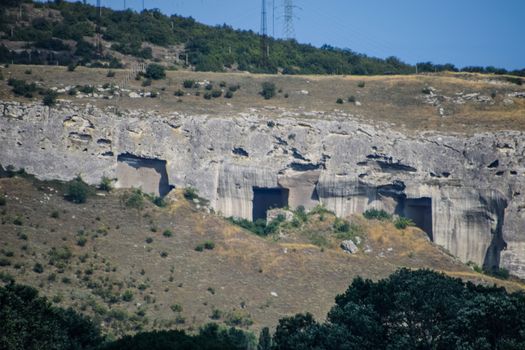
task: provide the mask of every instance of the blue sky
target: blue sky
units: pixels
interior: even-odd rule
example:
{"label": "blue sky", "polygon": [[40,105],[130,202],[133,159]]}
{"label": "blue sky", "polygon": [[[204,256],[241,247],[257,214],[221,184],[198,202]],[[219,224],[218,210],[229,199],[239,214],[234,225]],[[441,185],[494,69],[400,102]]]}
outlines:
{"label": "blue sky", "polygon": [[[436,63],[452,63],[460,67],[471,65],[493,66],[511,69],[525,68],[525,0],[332,0],[294,0],[297,17],[294,22],[296,38],[299,42],[308,43],[318,46],[327,44],[378,57],[396,56],[409,63],[429,61]],[[201,22],[212,25],[225,23],[234,27],[259,31],[260,21],[261,0],[145,0],[146,8],[159,8],[163,13],[190,16]],[[275,0],[276,20],[275,33],[277,37],[282,37],[282,0]],[[123,9],[124,0],[102,0],[103,5],[118,9]],[[142,0],[126,0],[128,7],[142,10]],[[269,32],[272,33],[270,8],[269,21]],[[266,0],[271,8],[272,0]],[[93,4],[97,0],[87,0]]]}

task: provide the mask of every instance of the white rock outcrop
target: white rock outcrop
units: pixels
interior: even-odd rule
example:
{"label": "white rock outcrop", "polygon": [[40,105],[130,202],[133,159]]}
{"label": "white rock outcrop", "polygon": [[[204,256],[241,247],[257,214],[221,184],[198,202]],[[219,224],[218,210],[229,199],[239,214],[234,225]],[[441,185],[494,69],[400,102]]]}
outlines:
{"label": "white rock outcrop", "polygon": [[[326,116],[296,116],[264,117],[255,112],[234,116],[213,116],[172,114],[160,115],[154,112],[130,111],[118,115],[89,105],[81,107],[63,103],[51,110],[39,104],[22,104],[15,102],[0,102],[0,165],[25,169],[39,178],[69,180],[80,174],[89,183],[99,183],[102,176],[117,178],[120,186],[147,186],[148,191],[163,195],[171,186],[198,188],[200,196],[209,200],[212,208],[223,215],[253,219],[254,206],[273,206],[273,195],[293,209],[301,204],[307,209],[321,203],[341,216],[362,212],[369,208],[380,208],[396,214],[408,216],[427,232],[432,240],[445,248],[465,262],[471,261],[487,267],[504,266],[514,275],[525,278],[525,135],[521,132],[511,131],[477,134],[473,136],[425,134],[408,136],[384,127],[372,127],[350,117]],[[260,189],[282,189],[257,199]]]}

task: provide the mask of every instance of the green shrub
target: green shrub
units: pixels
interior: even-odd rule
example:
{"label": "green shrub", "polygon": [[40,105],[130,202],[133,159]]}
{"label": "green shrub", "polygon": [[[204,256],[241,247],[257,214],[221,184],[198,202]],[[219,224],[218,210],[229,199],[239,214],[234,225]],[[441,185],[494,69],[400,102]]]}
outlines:
{"label": "green shrub", "polygon": [[205,241],[203,244],[205,249],[209,250],[213,250],[215,247],[215,243],[211,241]]}
{"label": "green shrub", "polygon": [[308,218],[307,213],[306,215],[305,207],[301,205],[299,206],[298,206],[294,212],[294,218],[301,222],[307,222]]}
{"label": "green shrub", "polygon": [[488,272],[489,274],[501,279],[508,279],[510,276],[510,274],[508,270],[504,268],[498,267]]}
{"label": "green shrub", "polygon": [[69,65],[68,63],[67,70],[67,71],[72,72],[76,69],[77,65],[74,63],[70,63]]}
{"label": "green shrub", "polygon": [[83,236],[82,236],[77,239],[77,245],[81,247],[84,247],[87,242],[87,238]]}
{"label": "green shrub", "polygon": [[122,295],[121,297],[124,302],[128,302],[132,301],[134,296],[131,290],[126,290]]}
{"label": "green shrub", "polygon": [[207,92],[203,94],[203,98],[207,100],[210,100],[212,98],[212,94],[209,92]]}
{"label": "green shrub", "polygon": [[4,195],[0,195],[0,206],[5,206],[7,201],[5,196]]}
{"label": "green shrub", "polygon": [[348,102],[351,103],[355,103],[356,101],[356,97],[352,95],[353,96],[349,96],[348,98]]}
{"label": "green shrub", "polygon": [[103,191],[110,192],[112,189],[112,180],[109,178],[105,176],[103,176],[99,185],[99,189]]}
{"label": "green shrub", "polygon": [[160,208],[166,207],[168,203],[167,202],[165,199],[165,198],[158,196],[154,196],[152,200],[152,203],[156,205],[158,207],[162,207]]}
{"label": "green shrub", "polygon": [[343,99],[342,98],[338,98],[336,101],[337,104],[343,104]]}
{"label": "green shrub", "polygon": [[222,316],[222,311],[218,309],[214,308],[213,310],[212,308],[212,314],[211,312],[210,318],[214,320],[219,320]]}
{"label": "green shrub", "polygon": [[184,197],[188,200],[192,200],[198,198],[198,190],[192,187],[188,187],[184,189]]}
{"label": "green shrub", "polygon": [[225,98],[229,99],[233,98],[234,95],[233,92],[229,91],[227,91],[224,96]]}
{"label": "green shrub", "polygon": [[183,310],[182,306],[179,304],[172,304],[170,307],[173,312],[182,312]]}
{"label": "green shrub", "polygon": [[183,91],[179,89],[175,91],[174,94],[176,96],[180,97],[185,95],[184,91]]}
{"label": "green shrub", "polygon": [[45,106],[51,107],[55,105],[56,104],[56,100],[58,95],[55,91],[51,90],[46,90],[42,101]]}
{"label": "green shrub", "polygon": [[204,251],[204,244],[198,244],[195,248],[194,250],[198,252],[200,252]]}
{"label": "green shrub", "polygon": [[432,92],[431,88],[429,87],[425,87],[422,89],[422,93],[426,95],[430,95]]}
{"label": "green shrub", "polygon": [[382,210],[374,209],[368,209],[362,214],[365,218],[370,220],[374,219],[383,221],[386,220],[391,220],[392,216],[392,215],[381,209]]}
{"label": "green shrub", "polygon": [[166,77],[165,68],[162,66],[158,64],[152,63],[154,64],[149,64],[146,69],[145,76],[146,77],[154,80],[158,80],[163,79]]}
{"label": "green shrub", "polygon": [[350,230],[350,223],[346,220],[338,218],[336,218],[333,225],[334,230],[338,233],[348,233]]}
{"label": "green shrub", "polygon": [[67,185],[65,198],[70,201],[74,203],[80,204],[81,203],[85,203],[87,199],[90,192],[89,185],[84,182],[80,176],[76,176],[78,177],[68,182]]}
{"label": "green shrub", "polygon": [[0,258],[0,267],[10,266],[11,264],[10,260],[9,260],[5,258]]}
{"label": "green shrub", "polygon": [[184,80],[183,83],[183,87],[187,89],[190,89],[194,87],[195,85],[195,81],[193,80]]}
{"label": "green shrub", "polygon": [[396,218],[394,222],[395,227],[398,229],[404,229],[410,226],[415,226],[415,223],[410,219],[405,217],[401,217]]}
{"label": "green shrub", "polygon": [[89,94],[94,93],[95,89],[94,86],[88,85],[83,85],[78,88],[79,91],[85,94]]}
{"label": "green shrub", "polygon": [[235,92],[240,89],[240,85],[238,84],[234,85],[230,85],[228,88],[229,91],[231,92]]}
{"label": "green shrub", "polygon": [[[236,218],[232,217],[228,218],[228,221],[245,229],[257,235],[261,236],[265,236],[273,234],[277,231],[280,226],[280,224],[284,221],[284,217],[281,216],[269,223],[268,223],[263,219],[259,219],[254,222],[241,218]],[[295,217],[294,220],[298,221]]]}
{"label": "green shrub", "polygon": [[238,310],[234,310],[229,312],[224,316],[224,322],[226,325],[234,327],[234,326],[241,327],[247,327],[253,324],[253,322],[251,319],[250,315],[248,315]]}
{"label": "green shrub", "polygon": [[31,75],[32,74],[32,70],[30,69],[28,69],[23,72],[27,75]]}
{"label": "green shrub", "polygon": [[28,98],[32,98],[34,93],[35,93],[39,90],[34,82],[29,84],[27,83],[23,80],[19,80],[12,78],[11,77],[8,81],[8,85],[13,87],[12,91],[15,95],[19,96],[23,96]]}
{"label": "green shrub", "polygon": [[160,251],[160,255],[162,258],[166,258],[168,255],[168,253],[164,251],[162,251],[161,253]]}
{"label": "green shrub", "polygon": [[141,85],[144,87],[146,87],[151,86],[152,82],[152,79],[148,78],[144,80],[143,81]]}
{"label": "green shrub", "polygon": [[145,242],[149,244],[153,242],[153,238],[151,237],[147,237],[145,241]]}
{"label": "green shrub", "polygon": [[106,77],[111,78],[115,77],[116,73],[114,71],[110,70],[107,72],[107,73]]}
{"label": "green shrub", "polygon": [[214,89],[211,93],[211,94],[213,98],[217,98],[221,96],[222,95],[222,91],[217,89],[215,91]]}
{"label": "green shrub", "polygon": [[53,218],[58,219],[60,215],[58,210],[54,210],[51,214],[51,216],[50,214],[51,218]]}
{"label": "green shrub", "polygon": [[64,247],[57,247],[59,248],[54,247],[48,252],[49,262],[51,265],[55,265],[60,263],[64,263],[70,260],[73,255],[71,251],[67,246],[62,246]]}
{"label": "green shrub", "polygon": [[365,82],[363,81],[359,81],[361,82],[358,82],[357,86],[360,88],[364,88],[365,86]]}
{"label": "green shrub", "polygon": [[211,84],[207,84],[205,87],[206,90],[211,91],[213,88],[213,84],[209,83]]}
{"label": "green shrub", "polygon": [[276,87],[274,83],[270,82],[263,82],[262,85],[262,91],[259,93],[267,100],[268,100],[274,97],[276,93]]}
{"label": "green shrub", "polygon": [[163,236],[166,237],[172,237],[173,234],[171,230],[167,229],[163,232]]}
{"label": "green shrub", "polygon": [[121,199],[126,207],[129,208],[140,209],[138,210],[143,209],[144,205],[144,195],[140,189],[135,189],[129,193],[124,194],[122,198]]}
{"label": "green shrub", "polygon": [[18,216],[13,220],[13,224],[19,226],[23,226],[23,221],[21,217],[19,216]]}
{"label": "green shrub", "polygon": [[40,274],[44,272],[44,268],[42,264],[38,263],[35,263],[33,267],[33,271],[36,273]]}

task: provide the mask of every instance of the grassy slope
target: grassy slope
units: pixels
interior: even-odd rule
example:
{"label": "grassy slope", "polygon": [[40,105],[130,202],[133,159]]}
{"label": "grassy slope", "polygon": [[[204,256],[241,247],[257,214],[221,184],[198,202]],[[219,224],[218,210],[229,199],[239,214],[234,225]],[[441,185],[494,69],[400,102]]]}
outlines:
{"label": "grassy slope", "polygon": [[[330,236],[325,236],[331,243],[322,248],[311,243],[311,235],[302,233],[315,230],[323,234],[333,218],[329,216],[322,222],[317,216],[311,217],[305,229],[287,230],[285,237],[260,238],[229,224],[226,220],[198,209],[179,195],[173,196],[178,200],[166,208],[157,208],[150,203],[141,211],[123,208],[120,201],[122,192],[94,196],[85,204],[76,205],[63,200],[60,186],[17,178],[0,180],[0,193],[6,193],[7,204],[0,208],[0,257],[11,264],[0,268],[0,272],[12,274],[18,282],[34,286],[63,305],[69,305],[95,317],[109,333],[117,335],[141,329],[180,327],[193,329],[209,321],[214,308],[223,312],[219,322],[242,318],[255,322],[249,328],[256,330],[263,326],[274,326],[282,316],[308,311],[321,320],[331,306],[335,295],[344,291],[354,277],[358,275],[374,279],[385,277],[400,266],[432,268],[471,280],[486,283],[496,282],[514,290],[524,288],[519,282],[496,280],[473,272],[430,243],[422,232],[413,228],[402,231],[396,230],[391,223],[366,222],[354,217],[366,230],[364,245],[372,247],[372,253],[346,254],[337,247],[337,240]],[[48,264],[51,247],[67,247],[74,253],[59,272],[58,266]],[[107,295],[118,296],[128,289],[135,297],[132,302],[107,303],[99,295],[105,290]],[[197,253],[194,246],[207,240],[215,242],[215,249]],[[88,242],[83,247],[77,244],[81,229]],[[44,266],[44,273],[33,272],[33,265],[38,262]],[[182,312],[173,312],[170,307],[174,304],[182,305]],[[164,229],[171,229],[173,236],[163,237]],[[58,211],[60,217],[52,218],[53,211]],[[22,225],[13,224],[16,218],[20,218]],[[146,243],[147,236],[154,238],[151,244]],[[70,278],[70,283],[63,283],[63,277]],[[54,281],[49,280],[49,275],[56,276]]]}
{"label": "grassy slope", "polygon": [[[165,113],[176,111],[188,113],[209,114],[212,109],[215,115],[233,116],[240,112],[248,112],[264,116],[280,116],[287,110],[303,116],[310,111],[322,111],[328,114],[316,117],[328,118],[339,111],[352,115],[370,124],[388,123],[388,127],[411,131],[431,131],[472,133],[479,131],[492,131],[506,129],[525,130],[525,98],[514,98],[512,106],[504,103],[508,93],[525,91],[525,87],[505,82],[498,76],[471,74],[447,74],[437,75],[361,77],[349,76],[277,76],[244,74],[202,73],[173,71],[168,73],[166,80],[154,81],[151,87],[142,87],[140,82],[131,78],[124,86],[134,91],[159,91],[160,97],[132,99],[126,96],[110,100],[86,98],[79,99],[63,94],[60,98],[71,99],[76,103],[91,103],[101,107],[114,106],[120,109],[140,109],[155,110]],[[9,77],[40,82],[45,87],[61,87],[78,84],[90,84],[100,86],[107,82],[123,86],[125,77],[130,75],[130,70],[117,70],[114,78],[108,78],[106,69],[91,69],[79,67],[73,72],[67,72],[65,67],[39,66],[11,66],[1,69],[5,81],[0,83],[0,99],[11,101],[14,97],[6,83]],[[424,103],[422,89],[429,85],[437,89],[437,94],[452,97],[457,93],[479,93],[489,97],[495,93],[492,103],[469,101],[461,105],[443,101],[444,109],[452,114],[444,118],[439,115],[437,107]],[[202,96],[207,90],[200,88],[200,96],[194,96],[198,89],[182,89],[182,82],[186,79],[213,81],[217,89],[221,81],[242,86],[232,99],[222,98],[206,100]],[[282,92],[270,100],[265,100],[259,95],[262,81],[273,81]],[[360,103],[360,107],[345,100],[352,94]],[[180,97],[174,96],[174,92],[181,89],[188,95]],[[337,96],[344,99],[345,104],[336,104]],[[365,82],[365,87],[358,88],[359,81]],[[35,96],[34,101],[41,101],[41,96]],[[25,74],[26,69],[31,69],[32,74]],[[29,101],[23,98],[15,98],[22,101]]]}

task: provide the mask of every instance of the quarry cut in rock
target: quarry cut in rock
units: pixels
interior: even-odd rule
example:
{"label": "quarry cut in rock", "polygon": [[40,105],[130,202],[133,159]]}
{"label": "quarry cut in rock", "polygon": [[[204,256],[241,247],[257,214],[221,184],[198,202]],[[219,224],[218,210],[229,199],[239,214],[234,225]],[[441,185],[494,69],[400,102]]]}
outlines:
{"label": "quarry cut in rock", "polygon": [[177,113],[159,116],[156,112],[128,111],[119,115],[87,105],[81,107],[64,103],[50,110],[42,105],[1,102],[0,131],[0,165],[24,169],[42,179],[70,180],[80,174],[88,183],[97,184],[103,176],[117,179],[116,187],[141,187],[143,191],[163,196],[173,187],[195,187],[201,197],[208,199],[212,208],[223,215],[249,219],[266,218],[267,209],[304,206],[307,210],[320,203],[340,216],[363,212],[372,207],[411,218],[435,242],[465,262],[471,261],[488,269],[499,267],[507,268],[513,275],[525,278],[525,138],[523,132],[511,131],[477,134],[470,137],[429,133],[412,136],[389,130],[387,126],[374,127],[350,118],[329,117],[267,117],[258,113],[226,116],[184,115]]}

